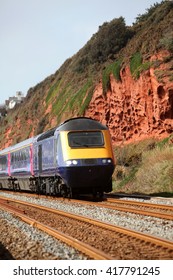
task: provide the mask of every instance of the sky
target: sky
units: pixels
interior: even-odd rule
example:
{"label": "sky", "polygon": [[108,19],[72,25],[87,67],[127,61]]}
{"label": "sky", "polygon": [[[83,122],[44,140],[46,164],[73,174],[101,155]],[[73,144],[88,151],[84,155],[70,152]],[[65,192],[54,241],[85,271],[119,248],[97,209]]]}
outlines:
{"label": "sky", "polygon": [[56,71],[64,63],[66,59],[72,56],[81,49],[104,22],[108,22],[115,18],[124,17],[126,25],[132,25],[139,14],[142,14],[155,3],[160,3],[162,0],[68,0],[0,0],[0,104],[4,103],[6,99],[15,95],[17,91],[22,91],[25,96],[30,88],[34,86]]}

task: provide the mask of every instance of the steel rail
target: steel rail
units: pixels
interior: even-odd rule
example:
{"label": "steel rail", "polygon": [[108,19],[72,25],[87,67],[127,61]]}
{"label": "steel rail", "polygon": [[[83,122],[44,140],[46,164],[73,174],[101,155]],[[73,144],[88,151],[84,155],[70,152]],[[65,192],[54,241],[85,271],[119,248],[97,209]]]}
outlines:
{"label": "steel rail", "polygon": [[[172,220],[173,220],[173,214],[169,214],[152,211],[146,210],[142,210],[129,208],[121,206],[111,205],[109,205],[103,202],[96,202],[82,201],[73,199],[72,202],[89,205],[98,206],[109,209],[132,213],[142,215],[155,217],[163,219]],[[152,204],[148,205],[141,205],[140,202],[135,202],[134,204],[138,206],[144,206],[152,208]],[[157,207],[161,209],[172,210],[173,212],[173,207],[171,206],[169,208]],[[133,202],[129,203],[127,203],[127,205],[133,205]],[[120,202],[120,204],[126,204],[126,201],[124,202]],[[115,200],[114,203],[116,203]],[[110,202],[109,200],[108,202]]]}
{"label": "steel rail", "polygon": [[171,205],[158,204],[154,203],[141,202],[137,201],[122,200],[110,198],[107,198],[106,201],[112,203],[124,204],[133,205],[145,206],[146,207],[155,208],[167,210],[172,210],[173,212],[173,206]]}
{"label": "steel rail", "polygon": [[173,220],[173,214],[169,214],[156,212],[147,210],[138,209],[134,209],[121,206],[116,206],[104,204],[100,204],[101,207],[102,205],[102,207],[120,211],[133,213],[141,215],[150,216],[160,218],[162,219]]}
{"label": "steel rail", "polygon": [[43,231],[48,234],[59,240],[81,252],[92,259],[99,260],[112,260],[113,258],[107,254],[91,246],[72,237],[54,229],[40,222],[36,221],[36,220],[26,216],[25,214],[21,214],[21,211],[19,211],[13,207],[13,208],[8,206],[10,205],[5,205],[5,203],[1,204],[0,202],[0,208],[13,214],[19,218],[24,222],[38,229]]}
{"label": "steel rail", "polygon": [[[106,198],[106,202],[113,203],[122,204],[142,206],[150,208],[153,208],[167,210],[173,211],[173,206],[171,205],[160,204],[143,202],[137,201],[120,200],[115,198]],[[38,194],[28,193],[24,193],[25,196],[33,197],[37,199],[41,198],[45,199],[54,200],[61,200],[66,201],[66,200],[79,203],[90,204],[91,206],[92,202],[94,205],[103,205],[103,203],[98,202],[96,203],[92,201],[88,201],[82,200],[72,199],[59,197],[55,197]],[[8,193],[16,195],[20,195],[23,196],[23,193],[19,192],[11,191],[5,191]],[[3,190],[0,190],[0,194],[1,192]],[[105,206],[103,207],[106,207],[106,203]]]}
{"label": "steel rail", "polygon": [[144,240],[145,242],[149,242],[159,246],[173,250],[173,242],[165,239],[159,238],[160,237],[150,235],[122,227],[117,226],[107,223],[105,223],[95,219],[89,218],[82,216],[74,214],[51,208],[49,208],[35,204],[18,200],[6,198],[3,199],[6,200],[23,205],[36,208],[47,212],[67,217],[78,220],[79,221],[88,223],[102,228],[105,229],[124,234],[135,238],[140,240]]}
{"label": "steel rail", "polygon": [[[51,197],[47,197],[44,195],[37,195],[37,196],[34,194],[24,194],[27,196],[32,196],[39,199],[40,198],[52,200],[59,200],[68,201],[70,200],[71,202],[89,205],[99,206],[102,207],[109,209],[115,210],[132,213],[141,215],[150,216],[162,219],[173,220],[173,214],[162,213],[149,210],[134,209],[121,206],[111,205],[109,205],[103,202],[98,202],[86,201],[74,199],[68,199],[60,197],[56,198],[49,196]],[[134,205],[139,206],[143,206],[151,208],[167,210],[173,211],[173,206],[169,205],[161,205],[150,203],[141,202],[133,201],[121,201],[117,199],[110,199],[108,197],[107,202],[121,204],[125,204],[133,206]],[[16,194],[15,191],[14,194]]]}
{"label": "steel rail", "polygon": [[[7,207],[7,205],[8,205],[8,209],[11,209],[12,211],[16,211],[16,208],[10,205],[9,206],[8,201],[4,201],[4,200],[0,198],[0,206],[4,207],[2,206]],[[19,210],[18,208],[18,213],[24,214],[24,211],[23,210]]]}

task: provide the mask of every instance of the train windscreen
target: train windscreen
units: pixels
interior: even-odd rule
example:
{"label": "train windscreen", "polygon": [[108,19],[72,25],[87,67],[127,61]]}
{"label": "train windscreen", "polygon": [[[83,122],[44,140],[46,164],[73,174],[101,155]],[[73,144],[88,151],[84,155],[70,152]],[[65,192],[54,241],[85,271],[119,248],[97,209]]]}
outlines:
{"label": "train windscreen", "polygon": [[103,147],[104,145],[104,139],[103,135],[101,131],[89,131],[85,132],[82,131],[78,132],[69,132],[68,134],[68,138],[69,146],[73,148],[86,147]]}

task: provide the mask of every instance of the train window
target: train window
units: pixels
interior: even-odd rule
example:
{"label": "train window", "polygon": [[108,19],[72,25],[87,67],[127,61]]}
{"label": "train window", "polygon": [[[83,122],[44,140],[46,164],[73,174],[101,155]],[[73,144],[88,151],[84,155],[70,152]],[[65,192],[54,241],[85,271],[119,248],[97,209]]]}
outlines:
{"label": "train window", "polygon": [[22,148],[21,150],[13,152],[12,154],[11,152],[11,163],[12,169],[25,168],[30,164],[30,155],[29,153],[30,147],[25,147],[27,148]]}
{"label": "train window", "polygon": [[11,163],[15,162],[14,161],[14,154],[12,152],[11,157]]}
{"label": "train window", "polygon": [[78,148],[79,147],[100,147],[104,146],[104,140],[103,135],[101,131],[87,131],[83,132],[83,131],[81,132],[69,132],[68,134],[68,138],[69,146],[72,147]]}
{"label": "train window", "polygon": [[6,156],[1,156],[0,159],[0,171],[3,171],[7,169],[8,161],[7,160],[7,156],[5,155]]}
{"label": "train window", "polygon": [[49,138],[45,140],[42,143],[42,167],[43,169],[50,168],[53,166],[54,166],[54,140],[51,138]]}

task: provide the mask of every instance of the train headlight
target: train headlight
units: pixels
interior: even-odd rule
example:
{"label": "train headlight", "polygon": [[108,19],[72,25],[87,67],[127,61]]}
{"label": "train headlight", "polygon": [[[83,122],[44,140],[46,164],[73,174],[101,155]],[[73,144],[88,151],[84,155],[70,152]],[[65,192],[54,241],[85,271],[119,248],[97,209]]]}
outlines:
{"label": "train headlight", "polygon": [[104,164],[108,164],[112,163],[112,160],[110,159],[105,158],[103,159],[102,160],[103,165]]}
{"label": "train headlight", "polygon": [[67,166],[77,165],[78,163],[78,161],[76,160],[67,160],[66,163]]}

